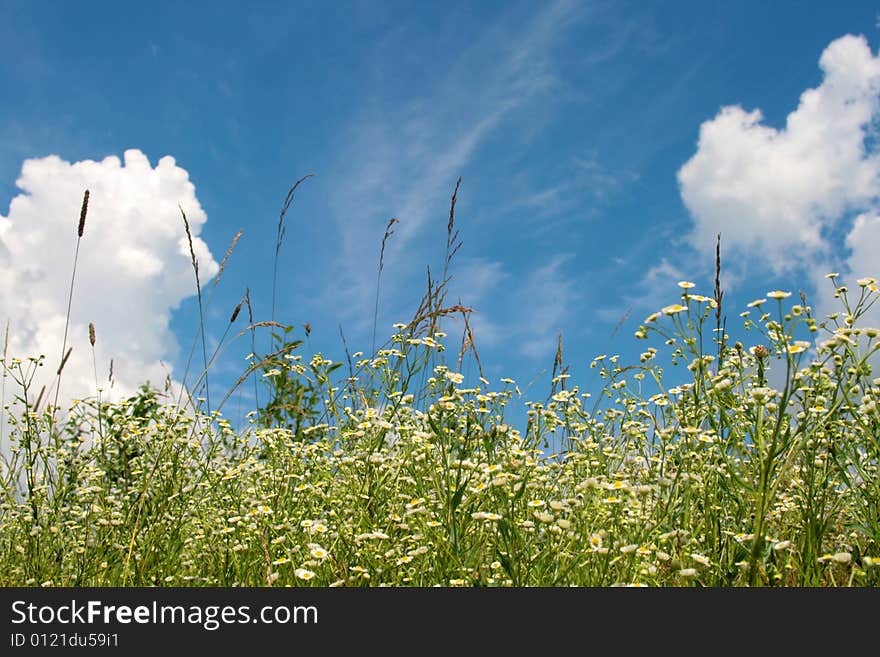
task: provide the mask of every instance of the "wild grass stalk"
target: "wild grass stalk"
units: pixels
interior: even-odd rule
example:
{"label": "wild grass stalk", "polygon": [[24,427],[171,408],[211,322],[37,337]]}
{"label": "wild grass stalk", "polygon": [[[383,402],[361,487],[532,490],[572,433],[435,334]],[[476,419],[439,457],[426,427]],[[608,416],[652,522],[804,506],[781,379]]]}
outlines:
{"label": "wild grass stalk", "polygon": [[275,320],[277,282],[277,276],[279,257],[281,248],[286,230],[284,223],[285,216],[294,198],[295,193],[299,186],[306,180],[315,176],[310,173],[297,180],[287,193],[280,212],[277,227],[275,250],[273,264],[271,314],[270,319]]}
{"label": "wild grass stalk", "polygon": [[89,341],[92,353],[93,371],[95,383],[95,387],[98,434],[101,444],[101,448],[106,458],[105,444],[102,419],[102,389],[98,381],[96,353],[95,349],[96,341],[96,330],[93,322],[90,322],[88,327],[89,335]]}
{"label": "wild grass stalk", "polygon": [[199,313],[199,325],[196,337],[201,339],[201,344],[203,360],[203,369],[205,380],[205,391],[208,415],[211,413],[210,392],[208,377],[208,368],[205,329],[204,323],[205,317],[202,298],[198,259],[195,254],[189,223],[183,208],[179,206],[180,211],[182,216],[191,257],[191,264],[194,272]]}
{"label": "wild grass stalk", "polygon": [[[256,341],[255,324],[250,294],[250,289],[246,287],[245,298],[246,306],[248,313],[248,324],[250,328],[251,347],[250,352],[250,357],[255,357],[256,353]],[[255,404],[258,408],[260,406],[259,397],[258,381],[255,377],[253,380],[254,386],[254,396]]]}
{"label": "wild grass stalk", "polygon": [[88,208],[89,197],[90,193],[87,188],[84,193],[79,220],[77,227],[77,237],[69,291],[64,333],[61,351],[61,363],[58,369],[57,374],[55,396],[53,404],[53,408],[57,407],[61,384],[61,373],[63,366],[70,354],[67,348],[67,341],[70,319],[74,286],[80,245],[84,232]]}
{"label": "wild grass stalk", "polygon": [[9,331],[10,321],[7,319],[4,335],[2,358],[0,362],[2,366],[2,373],[0,373],[0,457],[5,458],[4,446],[6,430],[6,380],[8,375],[7,366],[7,362],[9,338]]}
{"label": "wild grass stalk", "polygon": [[392,217],[387,223],[381,243],[379,262],[377,270],[376,291],[373,318],[373,326],[371,342],[371,354],[375,354],[376,346],[376,334],[379,310],[380,289],[381,283],[381,277],[384,266],[384,257],[387,241],[394,232],[392,227],[400,221],[396,217]]}

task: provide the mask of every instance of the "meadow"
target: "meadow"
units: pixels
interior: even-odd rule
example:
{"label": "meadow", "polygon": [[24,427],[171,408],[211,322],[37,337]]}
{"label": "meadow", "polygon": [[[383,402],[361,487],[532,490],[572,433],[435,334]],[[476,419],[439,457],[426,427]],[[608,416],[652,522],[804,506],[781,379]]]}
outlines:
{"label": "meadow", "polygon": [[[634,332],[645,348],[636,363],[601,354],[591,361],[603,387],[590,395],[570,377],[559,343],[546,396],[526,401],[513,379],[486,380],[466,306],[447,304],[445,292],[458,240],[452,198],[442,275],[428,280],[422,303],[385,343],[365,353],[345,351],[338,360],[302,352],[307,327],[254,318],[247,297],[233,311],[223,340],[268,338],[271,348],[252,355],[227,396],[209,408],[200,393],[215,357],[206,353],[201,325],[191,357],[203,370],[180,390],[144,387],[122,402],[103,401],[100,392],[62,408],[32,382],[45,358],[3,354],[4,455],[0,469],[0,586],[30,586],[874,586],[880,581],[880,408],[880,380],[871,373],[880,329],[861,325],[880,293],[874,279],[859,279],[851,288],[830,274],[841,309],[828,317],[815,317],[807,298],[776,289],[742,309],[728,308],[720,282],[720,250],[712,294],[700,294],[694,282],[681,281]],[[258,403],[240,428],[223,418],[223,405],[240,386],[253,386]],[[732,341],[725,324],[737,316],[749,341]],[[377,278],[377,309],[386,242],[394,232],[392,219],[382,239]],[[279,215],[276,266],[294,185]],[[192,255],[200,312],[205,317],[196,256]],[[76,243],[85,236],[86,195]]]}

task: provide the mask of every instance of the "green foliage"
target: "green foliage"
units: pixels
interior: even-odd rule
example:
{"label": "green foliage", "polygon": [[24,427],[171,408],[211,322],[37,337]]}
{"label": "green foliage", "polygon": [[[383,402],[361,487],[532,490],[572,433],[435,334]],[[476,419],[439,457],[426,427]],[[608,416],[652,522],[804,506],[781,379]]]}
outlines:
{"label": "green foliage", "polygon": [[137,441],[129,438],[144,434],[151,424],[157,422],[161,414],[161,404],[158,391],[150,388],[148,384],[143,384],[136,394],[116,404],[104,403],[98,429],[100,434],[99,457],[96,453],[97,464],[105,473],[109,484],[126,487],[131,478],[132,462],[142,455],[142,451]]}
{"label": "green foliage", "polygon": [[263,428],[283,427],[292,431],[295,436],[302,439],[304,429],[312,425],[321,414],[321,394],[316,378],[310,377],[310,367],[301,362],[301,356],[293,354],[303,344],[303,340],[288,340],[287,337],[295,327],[284,327],[282,334],[272,332],[273,354],[261,360],[259,370],[263,387],[268,395],[268,401],[257,409],[257,424]]}

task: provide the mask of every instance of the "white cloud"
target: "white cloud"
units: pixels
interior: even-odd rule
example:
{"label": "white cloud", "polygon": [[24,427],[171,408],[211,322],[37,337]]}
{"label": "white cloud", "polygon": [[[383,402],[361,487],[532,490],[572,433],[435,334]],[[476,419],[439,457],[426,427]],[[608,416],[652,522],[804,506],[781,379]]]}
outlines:
{"label": "white cloud", "polygon": [[[847,254],[844,271],[840,272],[842,276],[837,280],[837,285],[845,285],[850,291],[849,297],[852,304],[857,300],[860,291],[856,281],[861,278],[871,278],[880,279],[880,265],[877,255],[880,250],[880,211],[874,210],[859,215],[855,220],[852,228],[845,238],[845,247]],[[813,282],[816,289],[816,304],[819,316],[823,317],[833,312],[845,312],[843,303],[834,297],[834,285],[824,277],[827,270],[833,269],[830,265],[823,268],[818,268],[814,271]],[[880,326],[880,307],[875,303],[858,321],[859,326]]]}
{"label": "white cloud", "polygon": [[[688,240],[700,252],[709,252],[714,246],[716,232],[729,250],[762,259],[774,274],[826,261],[834,256],[836,247],[828,236],[850,214],[870,209],[880,196],[880,156],[865,144],[880,109],[880,58],[873,55],[864,37],[847,36],[832,41],[818,60],[825,77],[818,87],[804,91],[797,109],[789,114],[783,130],[764,125],[761,110],[746,111],[740,106],[724,107],[715,118],[702,124],[697,152],[678,172],[681,194],[696,223]],[[880,242],[873,242],[873,250],[880,248]]]}
{"label": "white cloud", "polygon": [[95,396],[95,380],[88,337],[88,323],[95,322],[97,337],[96,349],[99,383],[106,388],[109,360],[114,359],[115,396],[129,394],[146,380],[160,386],[168,371],[179,347],[169,327],[170,313],[186,298],[196,293],[189,251],[178,204],[187,213],[203,286],[219,269],[206,244],[197,236],[206,219],[187,171],[166,155],[153,167],[141,150],[126,150],[123,163],[114,155],[99,162],[88,160],[70,163],[54,155],[25,161],[16,184],[21,191],[10,203],[8,216],[0,216],[0,332],[9,320],[9,355],[23,358],[45,353],[46,361],[33,394],[45,383],[50,390],[60,360],[77,228],[84,190],[90,189],[87,219],[79,254],[67,345],[74,347],[64,370],[61,399]]}
{"label": "white cloud", "polygon": [[[490,301],[496,299],[500,285],[510,283],[510,274],[504,270],[502,263],[481,257],[459,261],[454,264],[448,289],[447,304],[460,303],[475,310],[468,320],[477,342],[478,348],[495,346],[501,339],[504,330],[491,319]],[[449,330],[461,332],[463,326],[456,316],[452,316],[453,323]]]}
{"label": "white cloud", "polygon": [[853,279],[864,277],[880,277],[879,266],[877,256],[880,243],[880,215],[876,212],[862,213],[857,217],[851,230],[846,239],[846,245],[850,251],[848,262]]}
{"label": "white cloud", "polygon": [[666,258],[662,258],[660,263],[650,268],[644,278],[645,295],[649,298],[646,300],[658,299],[653,303],[660,303],[672,293],[678,294],[677,282],[684,280],[693,280],[693,276],[680,267],[672,263]]}
{"label": "white cloud", "polygon": [[517,339],[519,351],[528,357],[538,359],[552,354],[557,345],[557,334],[575,302],[580,296],[573,279],[566,276],[563,270],[565,263],[572,258],[571,254],[557,254],[545,265],[537,269],[530,275],[526,284],[517,294],[517,312],[518,316]]}
{"label": "white cloud", "polygon": [[[557,346],[557,333],[564,328],[572,308],[581,297],[574,279],[566,274],[565,268],[573,256],[567,253],[553,255],[548,261],[517,276],[506,270],[501,262],[480,258],[464,261],[454,266],[447,299],[448,304],[461,302],[476,311],[468,318],[479,349],[501,347],[531,359],[542,359],[552,355]],[[452,335],[461,331],[462,325],[455,315],[445,319],[444,328]]]}

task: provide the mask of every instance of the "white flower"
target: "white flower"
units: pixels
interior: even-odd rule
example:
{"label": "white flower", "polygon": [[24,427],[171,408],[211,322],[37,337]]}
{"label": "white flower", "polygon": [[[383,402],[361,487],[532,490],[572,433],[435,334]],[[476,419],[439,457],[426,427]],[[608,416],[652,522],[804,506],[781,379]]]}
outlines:
{"label": "white flower", "polygon": [[457,385],[463,383],[464,377],[462,374],[449,371],[445,371],[444,375],[446,379]]}
{"label": "white flower", "polygon": [[691,558],[698,563],[702,565],[707,567],[711,565],[709,559],[701,554],[695,553],[691,553]]}
{"label": "white flower", "polygon": [[661,309],[663,313],[670,316],[687,310],[687,307],[680,304],[672,304]]}
{"label": "white flower", "polygon": [[315,545],[310,548],[310,553],[313,558],[320,559],[324,559],[329,556],[327,551],[319,545]]}

